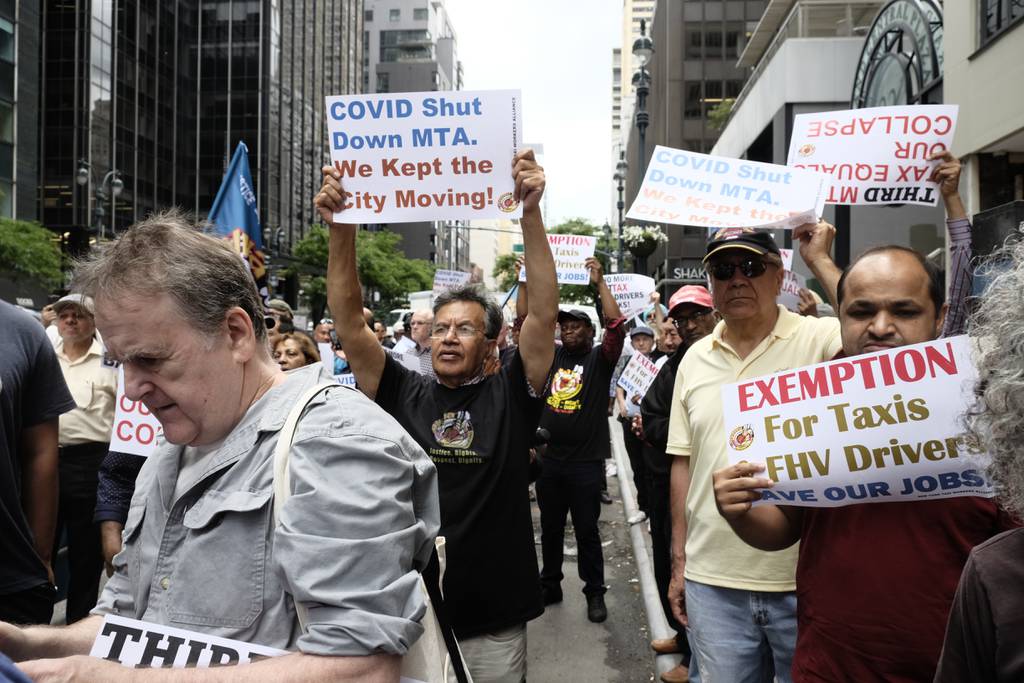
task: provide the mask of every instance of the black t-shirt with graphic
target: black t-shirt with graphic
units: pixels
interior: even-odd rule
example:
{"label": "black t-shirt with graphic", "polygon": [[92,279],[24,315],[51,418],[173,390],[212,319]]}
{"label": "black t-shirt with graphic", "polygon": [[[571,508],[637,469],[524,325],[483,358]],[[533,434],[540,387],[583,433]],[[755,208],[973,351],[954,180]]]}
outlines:
{"label": "black t-shirt with graphic", "polygon": [[504,629],[540,616],[543,611],[528,492],[529,446],[537,427],[543,402],[530,396],[521,357],[517,351],[507,366],[479,383],[451,389],[433,379],[410,372],[388,356],[375,401],[396,418],[431,458],[437,468],[441,519],[440,535],[446,537],[447,568],[444,579],[445,606],[458,637],[464,638]]}
{"label": "black t-shirt with graphic", "polygon": [[556,348],[550,383],[540,424],[550,432],[550,440],[544,457],[557,460],[579,462],[604,460],[610,456],[610,437],[608,423],[609,385],[623,345],[624,331],[620,324],[613,324],[605,328],[605,336],[602,344],[582,353],[571,353],[561,346]]}

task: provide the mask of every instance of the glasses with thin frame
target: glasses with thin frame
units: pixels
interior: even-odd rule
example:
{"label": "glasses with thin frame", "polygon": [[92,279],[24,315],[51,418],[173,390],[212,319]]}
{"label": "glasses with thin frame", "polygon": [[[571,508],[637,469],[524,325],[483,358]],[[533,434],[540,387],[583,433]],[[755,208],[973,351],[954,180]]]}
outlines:
{"label": "glasses with thin frame", "polygon": [[[455,326],[455,333],[458,338],[463,339],[468,339],[474,337],[481,332],[475,326],[466,323]],[[430,337],[433,339],[443,339],[447,337],[452,329],[450,325],[441,323],[432,325]]]}

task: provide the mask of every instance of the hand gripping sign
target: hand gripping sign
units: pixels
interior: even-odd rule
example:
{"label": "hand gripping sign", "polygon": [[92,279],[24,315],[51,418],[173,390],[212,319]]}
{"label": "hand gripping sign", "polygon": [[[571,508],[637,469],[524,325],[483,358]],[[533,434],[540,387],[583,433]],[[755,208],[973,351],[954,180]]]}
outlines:
{"label": "hand gripping sign", "polygon": [[993,496],[992,488],[984,473],[990,458],[965,443],[961,418],[971,403],[975,376],[967,336],[959,336],[818,364],[722,387],[725,447],[731,464],[747,461],[766,465],[763,475],[776,483],[762,492],[762,502],[817,507],[832,507],[857,503],[931,499],[962,496]]}
{"label": "hand gripping sign", "polygon": [[521,217],[521,208],[513,197],[512,160],[521,145],[521,92],[502,90],[332,96],[325,98],[331,162],[340,172],[346,200],[344,211],[335,215],[335,220],[350,223],[386,223]]}
{"label": "hand gripping sign", "polygon": [[959,109],[956,105],[913,105],[801,114],[795,117],[788,159],[789,167],[823,172],[832,176],[832,185],[827,200],[829,204],[854,205],[914,204],[936,205],[939,195],[937,185],[928,179],[939,162],[927,160],[930,155],[951,148]]}
{"label": "hand gripping sign", "polygon": [[655,289],[655,282],[652,278],[642,275],[625,273],[604,275],[604,279],[619,307],[623,317],[630,318],[646,310],[650,303],[650,295]]}
{"label": "hand gripping sign", "polygon": [[794,228],[804,223],[815,223],[822,212],[829,187],[830,178],[823,173],[758,162],[706,155],[660,146],[655,148],[638,194],[627,214],[628,218],[684,225],[716,227],[759,227]]}
{"label": "hand gripping sign", "polygon": [[163,435],[162,426],[141,401],[134,401],[125,396],[124,385],[123,366],[119,371],[114,419],[109,450],[147,457],[155,451],[158,441]]}

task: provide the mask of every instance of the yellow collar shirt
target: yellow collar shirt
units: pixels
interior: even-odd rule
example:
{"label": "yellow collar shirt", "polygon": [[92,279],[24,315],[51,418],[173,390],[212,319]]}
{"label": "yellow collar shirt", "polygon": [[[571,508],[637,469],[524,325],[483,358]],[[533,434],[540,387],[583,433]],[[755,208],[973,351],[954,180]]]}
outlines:
{"label": "yellow collar shirt", "polygon": [[118,377],[116,368],[104,362],[103,348],[95,339],[88,351],[82,356],[72,361],[66,355],[63,343],[59,343],[56,350],[65,380],[76,405],[75,409],[59,417],[59,442],[61,446],[69,446],[92,442],[109,443],[113,424]]}
{"label": "yellow collar shirt", "polygon": [[741,359],[723,338],[725,322],[719,322],[712,334],[695,343],[684,356],[676,373],[669,429],[667,451],[671,455],[689,457],[691,482],[685,509],[687,526],[685,578],[699,583],[741,590],[778,592],[795,590],[795,573],[798,543],[783,551],[767,552],[758,550],[744,543],[718,513],[715,503],[712,481],[713,472],[728,465],[721,395],[722,385],[830,360],[841,348],[840,326],[837,318],[802,317],[779,306],[778,318],[772,332],[745,358]]}

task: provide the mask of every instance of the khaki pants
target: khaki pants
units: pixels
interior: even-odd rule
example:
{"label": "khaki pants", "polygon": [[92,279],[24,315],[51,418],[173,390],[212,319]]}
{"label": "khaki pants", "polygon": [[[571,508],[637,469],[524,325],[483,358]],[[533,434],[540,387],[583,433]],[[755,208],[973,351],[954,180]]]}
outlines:
{"label": "khaki pants", "polygon": [[[459,645],[473,683],[520,683],[525,680],[527,668],[526,625],[521,624],[510,628],[496,632],[461,640]],[[449,674],[449,683],[455,683],[455,675]]]}

